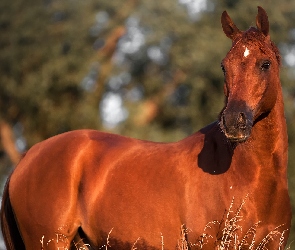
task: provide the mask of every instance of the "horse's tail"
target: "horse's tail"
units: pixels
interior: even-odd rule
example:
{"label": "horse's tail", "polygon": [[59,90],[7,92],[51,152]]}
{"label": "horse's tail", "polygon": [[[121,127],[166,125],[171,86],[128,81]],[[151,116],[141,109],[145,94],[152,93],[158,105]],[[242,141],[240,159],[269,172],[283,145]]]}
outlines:
{"label": "horse's tail", "polygon": [[5,186],[2,199],[1,212],[1,228],[3,235],[4,241],[7,248],[7,250],[25,250],[25,246],[24,244],[17,225],[12,207],[10,200],[9,191],[9,183],[10,179],[8,177],[8,179]]}

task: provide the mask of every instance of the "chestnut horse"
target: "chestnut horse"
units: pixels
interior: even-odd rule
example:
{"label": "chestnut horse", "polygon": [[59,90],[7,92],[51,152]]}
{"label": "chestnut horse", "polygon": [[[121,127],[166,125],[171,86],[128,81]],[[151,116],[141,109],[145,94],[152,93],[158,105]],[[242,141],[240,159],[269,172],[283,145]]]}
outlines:
{"label": "chestnut horse", "polygon": [[238,29],[225,11],[222,15],[221,22],[225,35],[232,40],[232,47],[222,62],[224,77],[225,106],[220,113],[218,120],[183,140],[172,143],[157,143],[133,139],[117,135],[89,130],[72,131],[53,137],[35,145],[25,155],[9,178],[4,192],[1,215],[2,229],[7,249],[122,249],[185,249],[223,249],[230,244],[236,246],[230,249],[255,249],[277,249],[286,245],[290,227],[291,211],[287,185],[287,135],[282,93],[279,77],[280,57],[278,50],[270,39],[267,13],[259,6],[256,20],[257,28],[252,27],[243,32]]}

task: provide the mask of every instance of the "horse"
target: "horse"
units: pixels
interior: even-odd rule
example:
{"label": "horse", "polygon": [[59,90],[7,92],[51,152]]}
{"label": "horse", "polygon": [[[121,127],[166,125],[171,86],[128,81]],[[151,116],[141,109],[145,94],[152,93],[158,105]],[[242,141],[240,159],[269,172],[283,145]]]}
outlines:
{"label": "horse", "polygon": [[224,76],[224,86],[225,104],[216,121],[180,141],[167,143],[151,142],[93,130],[77,130],[54,136],[31,147],[19,163],[7,181],[3,197],[1,211],[1,225],[7,249],[118,249],[122,250],[139,249],[153,250],[158,249],[250,249],[280,249],[286,246],[290,227],[291,209],[287,183],[287,133],[282,92],[279,75],[280,67],[280,53],[270,38],[268,15],[262,7],[258,7],[256,26],[244,31],[239,30],[225,10],[222,14],[221,22],[224,33],[232,42],[232,46],[221,63]]}

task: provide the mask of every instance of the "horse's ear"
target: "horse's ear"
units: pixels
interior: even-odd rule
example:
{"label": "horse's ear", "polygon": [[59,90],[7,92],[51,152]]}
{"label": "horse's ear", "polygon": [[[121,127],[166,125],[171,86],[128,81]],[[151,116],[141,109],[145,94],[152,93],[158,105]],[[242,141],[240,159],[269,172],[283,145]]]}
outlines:
{"label": "horse's ear", "polygon": [[226,36],[233,40],[240,32],[240,31],[237,27],[233,22],[232,20],[226,11],[225,10],[222,14],[221,19],[222,27],[224,32]]}
{"label": "horse's ear", "polygon": [[258,6],[258,13],[256,17],[256,24],[258,29],[266,36],[270,35],[269,34],[269,24],[268,17],[266,12],[262,7]]}

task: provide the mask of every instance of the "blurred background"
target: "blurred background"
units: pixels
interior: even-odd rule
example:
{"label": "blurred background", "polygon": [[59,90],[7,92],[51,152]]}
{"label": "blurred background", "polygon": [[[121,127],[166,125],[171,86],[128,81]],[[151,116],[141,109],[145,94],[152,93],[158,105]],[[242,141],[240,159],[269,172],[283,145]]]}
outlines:
{"label": "blurred background", "polygon": [[[240,29],[245,30],[255,25],[257,5],[261,5],[268,13],[271,26],[271,37],[281,51],[283,64],[281,74],[285,103],[285,112],[288,125],[289,141],[289,186],[294,212],[295,210],[295,12],[295,1],[287,0],[256,0],[250,1],[232,0],[84,0],[0,0],[0,174],[1,192],[7,177],[22,154],[34,144],[51,136],[74,129],[91,128],[154,141],[175,141],[183,138],[215,120],[223,106],[223,75],[219,64],[231,46],[231,42],[223,33],[220,22],[220,17],[223,10],[227,11]],[[291,235],[291,240],[295,240],[295,228],[294,217]],[[291,248],[295,250],[295,242]]]}

